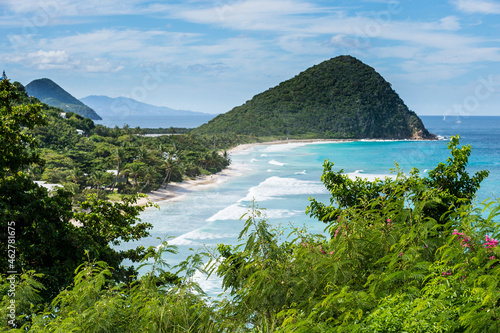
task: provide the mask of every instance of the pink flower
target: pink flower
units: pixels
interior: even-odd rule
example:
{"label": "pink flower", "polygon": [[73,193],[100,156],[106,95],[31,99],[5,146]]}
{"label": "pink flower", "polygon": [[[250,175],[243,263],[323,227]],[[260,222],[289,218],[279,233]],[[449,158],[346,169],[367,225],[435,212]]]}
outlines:
{"label": "pink flower", "polygon": [[495,256],[492,256],[488,258],[491,260],[495,259]]}
{"label": "pink flower", "polygon": [[399,256],[402,256],[404,254],[401,252],[400,251]]}
{"label": "pink flower", "polygon": [[463,248],[464,247],[470,247],[469,241],[470,243],[471,239],[471,238],[467,236],[463,233],[457,231],[459,230],[455,229],[454,230],[452,234],[454,235],[458,235],[457,240],[459,240]]}
{"label": "pink flower", "polygon": [[484,245],[486,248],[493,248],[497,246],[498,246],[499,241],[492,238],[491,238],[487,235],[485,236],[486,240],[486,244],[485,242]]}

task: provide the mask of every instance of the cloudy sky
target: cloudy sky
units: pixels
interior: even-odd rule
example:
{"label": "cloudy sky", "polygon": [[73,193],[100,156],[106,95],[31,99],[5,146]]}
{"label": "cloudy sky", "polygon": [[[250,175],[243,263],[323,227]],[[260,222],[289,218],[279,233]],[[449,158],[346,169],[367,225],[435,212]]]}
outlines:
{"label": "cloudy sky", "polygon": [[151,104],[211,113],[222,113],[312,66],[339,55],[351,54],[374,68],[389,82],[410,108],[420,115],[500,115],[500,0],[371,0],[335,1],[307,0],[198,0],[172,1],[110,0],[0,0],[0,64],[11,79],[26,84],[35,79],[45,77],[53,80],[78,98],[90,95],[127,96]]}

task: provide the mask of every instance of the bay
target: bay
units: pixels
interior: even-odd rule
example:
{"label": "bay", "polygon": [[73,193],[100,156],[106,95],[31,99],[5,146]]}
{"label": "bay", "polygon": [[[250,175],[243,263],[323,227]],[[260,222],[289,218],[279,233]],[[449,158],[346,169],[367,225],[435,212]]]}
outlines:
{"label": "bay", "polygon": [[[388,176],[396,161],[404,172],[408,172],[415,166],[423,175],[450,156],[447,146],[450,136],[461,135],[461,144],[471,144],[472,150],[468,171],[472,173],[484,169],[489,170],[490,174],[483,184],[478,194],[477,202],[496,197],[500,186],[500,117],[473,117],[445,120],[441,117],[423,116],[422,120],[430,131],[440,136],[441,140],[435,141],[367,141],[324,143],[293,143],[273,145],[260,145],[231,155],[235,176],[223,178],[221,183],[211,186],[200,186],[181,200],[160,203],[160,210],[150,208],[141,214],[141,219],[154,225],[151,236],[129,245],[158,246],[167,235],[173,238],[168,242],[179,247],[179,254],[165,257],[171,265],[175,265],[194,252],[214,249],[217,244],[236,244],[238,235],[244,224],[239,218],[247,212],[253,200],[264,210],[270,225],[292,228],[305,226],[312,233],[323,233],[325,225],[307,216],[305,212],[311,196],[327,204],[329,197],[320,180],[325,158],[335,163],[335,170],[343,169],[345,173],[371,178]],[[199,278],[201,285],[209,295],[214,296],[220,291],[219,281],[215,279],[206,280]]]}

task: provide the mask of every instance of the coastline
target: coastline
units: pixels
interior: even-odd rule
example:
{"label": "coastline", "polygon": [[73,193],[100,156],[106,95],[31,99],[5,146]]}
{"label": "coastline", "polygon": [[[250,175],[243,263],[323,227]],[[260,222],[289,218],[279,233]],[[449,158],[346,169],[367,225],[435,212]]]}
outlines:
{"label": "coastline", "polygon": [[229,167],[221,171],[216,174],[197,177],[193,179],[187,179],[180,182],[172,182],[168,184],[166,188],[159,189],[146,194],[149,197],[139,199],[135,205],[139,206],[143,206],[150,202],[155,203],[180,200],[185,196],[193,191],[208,187],[217,185],[224,182],[231,177],[237,174],[236,170],[230,166]]}
{"label": "coastline", "polygon": [[[190,193],[210,186],[214,186],[222,183],[226,181],[230,178],[239,175],[243,173],[245,169],[243,166],[231,164],[229,167],[215,174],[197,177],[193,179],[187,179],[180,182],[172,182],[168,184],[167,188],[160,189],[147,193],[148,197],[139,199],[135,205],[144,206],[148,202],[156,203],[181,200],[186,195]],[[363,141],[402,141],[400,140],[387,140],[365,139],[288,139],[284,140],[279,140],[264,142],[241,144],[226,151],[230,155],[243,153],[248,150],[251,150],[258,146],[269,145],[298,144],[335,143]],[[406,141],[422,141],[420,140],[403,140]]]}
{"label": "coastline", "polygon": [[[204,176],[200,176],[193,179],[187,179],[180,182],[172,182],[168,184],[166,188],[159,189],[146,194],[148,198],[140,198],[135,205],[143,206],[150,202],[156,203],[181,200],[186,195],[194,191],[202,189],[211,186],[215,186],[224,182],[230,178],[239,175],[243,173],[245,169],[242,165],[235,165],[231,164],[229,167],[215,174]],[[358,141],[345,139],[340,140],[320,139],[291,139],[287,140],[280,140],[265,142],[241,144],[226,151],[230,155],[243,153],[248,150],[251,150],[258,146],[267,145],[292,144],[302,143],[306,144],[321,143],[347,142]]]}

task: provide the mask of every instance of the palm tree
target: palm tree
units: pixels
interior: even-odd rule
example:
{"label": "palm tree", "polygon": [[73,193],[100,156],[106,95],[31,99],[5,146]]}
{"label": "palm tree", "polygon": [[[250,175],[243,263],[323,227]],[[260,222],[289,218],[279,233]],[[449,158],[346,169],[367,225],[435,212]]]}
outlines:
{"label": "palm tree", "polygon": [[[174,161],[173,161],[172,157],[169,157],[165,162],[166,171],[166,175],[161,185],[161,187],[164,187],[164,184],[166,189],[166,187],[167,187],[175,167]],[[165,184],[166,183],[166,186]]]}
{"label": "palm tree", "polygon": [[125,159],[125,152],[122,148],[118,148],[114,151],[113,160],[117,162],[117,169],[115,179],[113,182],[111,191],[112,190],[113,191],[119,176],[121,172],[120,168],[121,164]]}
{"label": "palm tree", "polygon": [[84,173],[78,168],[77,169],[76,167],[72,169],[69,174],[69,177],[72,182],[76,184],[79,184],[81,180],[85,177]]}
{"label": "palm tree", "polygon": [[138,160],[142,162],[146,162],[147,157],[148,153],[147,149],[143,146],[142,146],[138,149],[137,158]]}
{"label": "palm tree", "polygon": [[141,172],[145,164],[140,162],[135,162],[128,164],[125,170],[133,177],[134,185],[135,186],[139,185],[138,184],[137,179]]}
{"label": "palm tree", "polygon": [[144,178],[146,181],[145,185],[141,188],[140,192],[144,192],[143,191],[150,183],[153,179],[154,170],[153,169],[151,166],[146,166],[144,169]]}
{"label": "palm tree", "polygon": [[104,182],[105,182],[107,177],[107,173],[103,171],[98,170],[98,171],[93,172],[90,178],[91,181],[94,186],[96,186],[97,190],[97,197],[99,197],[99,189]]}

